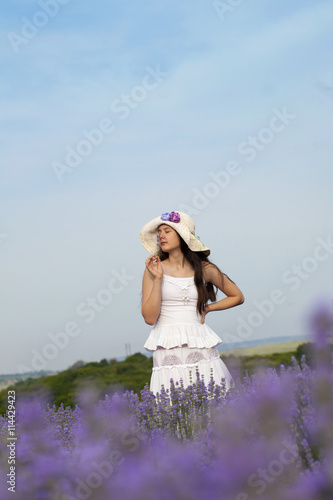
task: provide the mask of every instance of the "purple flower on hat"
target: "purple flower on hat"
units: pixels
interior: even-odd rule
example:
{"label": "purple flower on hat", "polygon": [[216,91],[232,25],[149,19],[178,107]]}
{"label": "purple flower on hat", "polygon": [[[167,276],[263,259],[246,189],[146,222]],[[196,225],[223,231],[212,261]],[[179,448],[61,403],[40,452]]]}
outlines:
{"label": "purple flower on hat", "polygon": [[161,219],[164,221],[167,221],[176,223],[180,222],[180,216],[178,212],[171,211],[173,212],[169,213],[164,213],[161,215]]}
{"label": "purple flower on hat", "polygon": [[169,217],[169,221],[171,222],[178,223],[180,220],[180,216],[178,212],[171,212]]}

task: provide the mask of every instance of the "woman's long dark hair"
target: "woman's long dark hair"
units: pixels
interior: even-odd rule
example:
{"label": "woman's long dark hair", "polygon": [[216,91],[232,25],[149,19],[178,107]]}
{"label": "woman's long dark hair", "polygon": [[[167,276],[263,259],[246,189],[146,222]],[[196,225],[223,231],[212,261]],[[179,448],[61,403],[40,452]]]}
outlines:
{"label": "woman's long dark hair", "polygon": [[[210,282],[204,282],[203,275],[203,262],[205,262],[209,265],[213,265],[219,272],[221,280],[221,288],[223,287],[224,277],[230,278],[208,259],[204,252],[193,252],[188,246],[178,233],[177,233],[180,240],[180,247],[185,259],[189,262],[194,271],[194,281],[198,291],[197,310],[200,315],[204,312],[204,309],[210,299],[213,303],[216,299],[218,288]],[[166,260],[169,254],[163,251],[160,246],[158,255],[162,261]]]}

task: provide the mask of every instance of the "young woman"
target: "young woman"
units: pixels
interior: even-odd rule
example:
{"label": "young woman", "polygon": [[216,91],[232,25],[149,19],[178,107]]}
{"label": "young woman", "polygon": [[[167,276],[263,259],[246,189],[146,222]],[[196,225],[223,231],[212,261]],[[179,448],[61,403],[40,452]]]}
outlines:
{"label": "young woman", "polygon": [[[204,322],[208,313],[234,307],[244,302],[244,297],[238,286],[207,259],[210,251],[195,234],[195,224],[190,216],[181,212],[164,213],[144,225],[140,234],[142,244],[151,255],[146,259],[142,287],[142,314],[146,323],[154,326],[144,346],[146,350],[153,352],[153,367],[150,385],[150,389],[155,395],[160,392],[162,385],[169,390],[171,377],[175,382],[182,380],[186,388],[190,383],[190,372],[194,383],[196,378],[196,366],[208,385],[212,373],[216,384],[221,384],[221,377],[225,378],[227,390],[235,384],[226,366],[220,357],[216,346],[224,341]],[[221,290],[226,297],[216,302],[217,289]]]}

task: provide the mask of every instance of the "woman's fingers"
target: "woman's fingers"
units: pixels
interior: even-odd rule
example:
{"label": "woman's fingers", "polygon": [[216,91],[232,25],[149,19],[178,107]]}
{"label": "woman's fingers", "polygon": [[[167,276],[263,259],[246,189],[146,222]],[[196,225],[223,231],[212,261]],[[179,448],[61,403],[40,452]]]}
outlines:
{"label": "woman's fingers", "polygon": [[153,255],[151,255],[146,259],[145,264],[146,262],[146,267],[150,265],[154,258],[157,258]]}
{"label": "woman's fingers", "polygon": [[154,276],[156,276],[160,274],[161,272],[161,261],[159,257],[155,255],[152,254],[147,258],[145,262],[147,270]]}

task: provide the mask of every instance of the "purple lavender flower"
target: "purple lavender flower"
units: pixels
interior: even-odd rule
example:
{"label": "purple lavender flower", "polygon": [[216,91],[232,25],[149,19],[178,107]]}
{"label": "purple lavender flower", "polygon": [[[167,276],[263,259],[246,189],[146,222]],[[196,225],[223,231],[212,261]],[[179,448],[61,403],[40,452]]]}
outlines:
{"label": "purple lavender flower", "polygon": [[[178,385],[171,379],[170,390],[162,389],[157,397],[145,386],[139,396],[132,391],[106,394],[103,401],[98,401],[97,391],[82,393],[74,410],[61,404],[58,408],[42,401],[33,404],[20,398],[17,417],[17,500],[31,498],[42,500],[50,498],[65,500],[72,498],[90,498],[96,500],[121,497],[125,500],[136,498],[156,498],[160,496],[162,484],[164,498],[190,498],[194,500],[205,498],[218,498],[222,500],[256,498],[293,500],[300,498],[307,500],[331,498],[333,461],[333,372],[330,357],[322,358],[324,345],[315,342],[315,347],[320,355],[314,369],[307,364],[304,355],[299,364],[295,357],[289,367],[280,366],[280,371],[269,369],[242,378],[232,390],[226,391],[225,380],[215,381],[212,377],[207,386],[197,369],[193,375],[190,386],[185,387],[182,379]],[[8,471],[8,442],[7,415],[0,418],[0,479],[4,480]],[[323,311],[319,311],[314,328],[327,336],[331,335],[331,322]],[[8,500],[13,495],[1,490],[3,500]]]}

